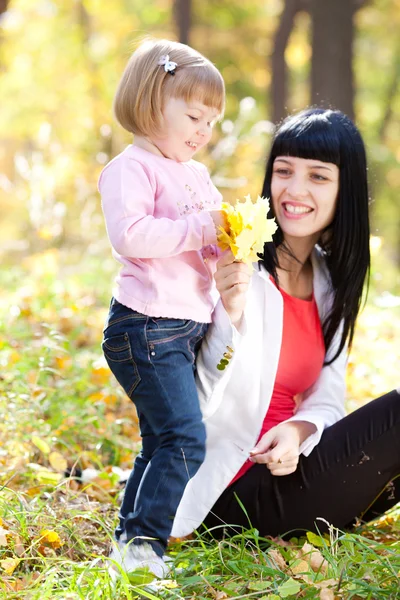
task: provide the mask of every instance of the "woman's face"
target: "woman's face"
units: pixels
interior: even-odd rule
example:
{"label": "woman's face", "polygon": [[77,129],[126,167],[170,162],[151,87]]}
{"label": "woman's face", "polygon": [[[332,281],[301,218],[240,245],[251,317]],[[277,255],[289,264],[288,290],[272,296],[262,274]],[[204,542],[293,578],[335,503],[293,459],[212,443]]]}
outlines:
{"label": "woman's face", "polygon": [[324,229],[332,222],[335,212],[339,187],[339,168],[334,164],[311,159],[306,159],[288,156],[278,156],[274,161],[271,188],[272,203],[277,220],[286,239],[291,237],[304,238],[310,237],[316,243]]}

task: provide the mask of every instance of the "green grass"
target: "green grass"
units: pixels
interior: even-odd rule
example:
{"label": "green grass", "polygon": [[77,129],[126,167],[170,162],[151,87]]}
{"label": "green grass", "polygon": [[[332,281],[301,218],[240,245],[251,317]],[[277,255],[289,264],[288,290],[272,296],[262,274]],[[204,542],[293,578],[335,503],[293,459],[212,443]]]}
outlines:
{"label": "green grass", "polygon": [[[377,524],[364,527],[353,533],[331,531],[331,538],[315,536],[288,541],[262,539],[255,530],[216,543],[204,535],[171,546],[175,566],[183,572],[172,572],[170,581],[155,590],[148,587],[146,574],[121,577],[114,590],[107,569],[107,554],[118,513],[119,479],[112,467],[130,468],[139,443],[133,406],[124,396],[109,374],[100,349],[102,325],[106,316],[115,264],[101,248],[82,257],[77,250],[59,251],[50,249],[46,252],[10,263],[0,276],[0,406],[2,417],[0,426],[0,598],[39,600],[58,598],[65,600],[84,599],[185,598],[200,599],[249,598],[399,598],[400,548],[400,521],[395,511]],[[356,339],[349,375],[349,402],[352,407],[367,399],[365,389],[373,391],[384,384],[383,393],[395,384],[396,345],[400,334],[399,309],[377,309],[371,301],[365,312]],[[66,465],[71,469],[95,468],[100,475],[87,485],[62,476]],[[310,567],[310,548],[301,551],[305,543],[312,543],[319,567]],[[391,353],[394,362],[381,361]],[[358,377],[360,365],[365,367],[362,378]]]}

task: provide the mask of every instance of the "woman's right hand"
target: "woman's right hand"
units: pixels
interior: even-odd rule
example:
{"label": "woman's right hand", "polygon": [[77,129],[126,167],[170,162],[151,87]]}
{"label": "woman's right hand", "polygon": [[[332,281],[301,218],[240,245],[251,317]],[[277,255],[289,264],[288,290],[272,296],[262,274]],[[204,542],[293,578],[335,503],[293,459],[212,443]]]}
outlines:
{"label": "woman's right hand", "polygon": [[233,325],[237,327],[240,323],[245,308],[247,291],[249,286],[252,274],[252,267],[243,262],[235,261],[234,254],[230,251],[225,253],[218,261],[215,276],[216,286],[221,298],[224,307],[230,318]]}

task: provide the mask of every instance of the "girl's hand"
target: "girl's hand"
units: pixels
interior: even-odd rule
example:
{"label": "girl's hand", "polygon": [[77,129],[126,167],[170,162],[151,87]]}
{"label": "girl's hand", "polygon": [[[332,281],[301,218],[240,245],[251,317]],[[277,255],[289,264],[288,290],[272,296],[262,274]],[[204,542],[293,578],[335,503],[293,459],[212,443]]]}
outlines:
{"label": "girl's hand", "polygon": [[250,460],[256,463],[265,464],[272,474],[276,476],[288,475],[292,473],[296,470],[299,459],[299,448],[302,442],[310,435],[315,432],[316,428],[312,423],[303,421],[283,423],[274,427],[265,434],[250,453]]}
{"label": "girl's hand", "polygon": [[243,314],[246,302],[246,295],[252,275],[252,267],[242,262],[236,261],[231,251],[224,254],[219,260],[217,264],[217,269],[214,276],[217,289],[220,294],[223,305],[230,318],[233,325],[238,326]]}
{"label": "girl's hand", "polygon": [[213,220],[217,235],[220,233],[219,228],[220,227],[222,227],[228,234],[229,230],[229,224],[227,218],[225,210],[215,209],[214,210],[210,210],[209,213]]}

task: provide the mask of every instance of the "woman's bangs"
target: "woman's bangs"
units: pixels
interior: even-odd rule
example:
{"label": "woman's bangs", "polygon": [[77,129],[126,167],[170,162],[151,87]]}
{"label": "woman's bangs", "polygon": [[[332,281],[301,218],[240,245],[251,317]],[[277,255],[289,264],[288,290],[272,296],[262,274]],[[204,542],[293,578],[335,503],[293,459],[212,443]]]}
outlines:
{"label": "woman's bangs", "polygon": [[274,159],[277,156],[291,156],[306,159],[312,159],[332,163],[340,167],[340,142],[338,138],[330,129],[330,123],[326,122],[303,122],[297,123],[286,129],[281,130],[274,141],[273,150]]}

